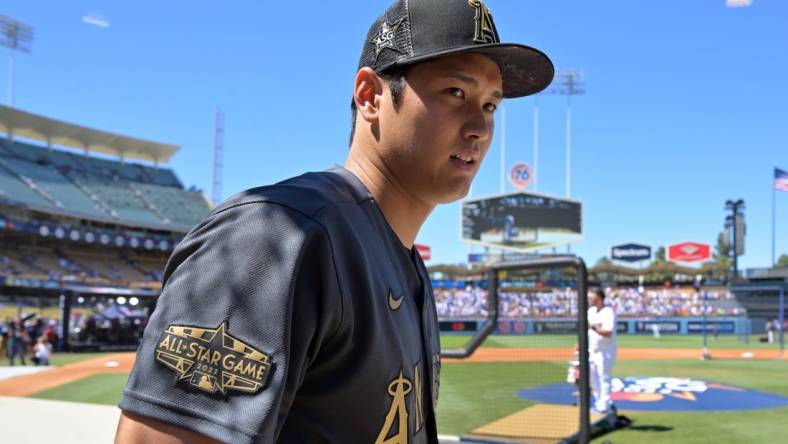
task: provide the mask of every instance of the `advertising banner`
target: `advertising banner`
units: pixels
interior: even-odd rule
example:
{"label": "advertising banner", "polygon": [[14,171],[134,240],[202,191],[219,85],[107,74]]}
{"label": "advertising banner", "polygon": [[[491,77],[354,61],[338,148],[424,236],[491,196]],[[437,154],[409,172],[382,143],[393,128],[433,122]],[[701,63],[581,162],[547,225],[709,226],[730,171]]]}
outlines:
{"label": "advertising banner", "polygon": [[[731,321],[706,321],[706,332],[711,333],[735,333],[735,323]],[[691,321],[687,323],[687,333],[703,333],[703,328],[704,326],[702,321]]]}
{"label": "advertising banner", "polygon": [[651,247],[645,245],[633,243],[628,243],[626,244],[618,245],[611,247],[611,251],[610,255],[611,259],[628,262],[636,262],[650,259],[652,254]]}
{"label": "advertising banner", "polygon": [[531,182],[533,177],[531,168],[525,163],[516,163],[512,168],[510,172],[509,177],[510,181],[516,188],[521,190],[527,188]]}
{"label": "advertising banner", "polygon": [[709,260],[711,257],[711,247],[707,244],[695,242],[681,242],[683,243],[673,244],[668,246],[668,261],[689,263]]}
{"label": "advertising banner", "polygon": [[635,331],[638,333],[652,333],[656,328],[660,334],[676,334],[680,333],[680,329],[681,323],[676,321],[639,321],[635,323]]}

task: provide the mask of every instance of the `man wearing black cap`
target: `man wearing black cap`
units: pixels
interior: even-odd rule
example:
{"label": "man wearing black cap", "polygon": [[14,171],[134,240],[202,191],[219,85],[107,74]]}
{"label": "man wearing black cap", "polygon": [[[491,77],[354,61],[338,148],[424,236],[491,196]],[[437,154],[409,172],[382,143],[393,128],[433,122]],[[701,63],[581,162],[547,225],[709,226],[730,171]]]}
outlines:
{"label": "man wearing black cap", "polygon": [[217,207],[176,249],[166,268],[162,293],[148,325],[120,405],[123,411],[115,442],[234,442],[437,443],[435,416],[439,385],[440,360],[439,331],[429,276],[413,244],[420,227],[436,204],[454,201],[466,195],[493,137],[493,114],[501,99],[534,94],[549,85],[554,67],[543,53],[521,45],[500,43],[490,10],[479,0],[399,0],[374,22],[364,43],[353,91],[353,131],[346,166],[307,174],[272,185],[245,191]]}

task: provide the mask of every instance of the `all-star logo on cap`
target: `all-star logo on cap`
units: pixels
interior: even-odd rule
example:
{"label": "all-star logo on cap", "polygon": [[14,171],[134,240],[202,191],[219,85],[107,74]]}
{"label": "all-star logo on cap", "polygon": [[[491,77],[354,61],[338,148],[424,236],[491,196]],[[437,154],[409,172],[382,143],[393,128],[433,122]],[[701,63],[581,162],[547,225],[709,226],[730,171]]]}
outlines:
{"label": "all-star logo on cap", "polygon": [[386,20],[382,22],[376,35],[369,43],[375,44],[375,48],[376,60],[382,50],[387,48],[399,52],[403,52],[397,46],[395,37],[398,29],[405,18],[402,18],[391,23]]}

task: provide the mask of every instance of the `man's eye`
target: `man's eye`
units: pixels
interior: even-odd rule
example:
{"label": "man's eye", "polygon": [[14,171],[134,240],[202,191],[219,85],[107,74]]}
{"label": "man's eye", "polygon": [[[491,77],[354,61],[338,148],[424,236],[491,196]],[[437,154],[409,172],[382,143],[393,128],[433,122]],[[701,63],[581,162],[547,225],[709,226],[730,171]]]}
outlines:
{"label": "man's eye", "polygon": [[455,87],[451,87],[446,89],[446,92],[456,97],[460,98],[464,98],[465,94],[464,95],[464,91],[459,88]]}
{"label": "man's eye", "polygon": [[484,107],[485,110],[491,113],[494,113],[497,109],[497,105],[493,103],[487,103]]}

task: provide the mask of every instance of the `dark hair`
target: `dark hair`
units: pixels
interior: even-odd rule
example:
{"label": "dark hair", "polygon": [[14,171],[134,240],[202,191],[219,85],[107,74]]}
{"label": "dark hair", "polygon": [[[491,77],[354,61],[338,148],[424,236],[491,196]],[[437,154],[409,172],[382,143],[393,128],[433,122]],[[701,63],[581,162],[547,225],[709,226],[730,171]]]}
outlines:
{"label": "dark hair", "polygon": [[[405,85],[406,80],[405,79],[408,67],[394,67],[382,73],[378,73],[379,77],[381,77],[388,86],[391,93],[393,108],[398,111]],[[351,113],[352,117],[351,124],[351,129],[349,145],[352,145],[354,136],[357,113],[354,97],[351,100]]]}
{"label": "dark hair", "polygon": [[592,291],[603,301],[605,300],[606,296],[606,295],[603,289],[599,288],[596,289]]}

